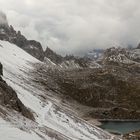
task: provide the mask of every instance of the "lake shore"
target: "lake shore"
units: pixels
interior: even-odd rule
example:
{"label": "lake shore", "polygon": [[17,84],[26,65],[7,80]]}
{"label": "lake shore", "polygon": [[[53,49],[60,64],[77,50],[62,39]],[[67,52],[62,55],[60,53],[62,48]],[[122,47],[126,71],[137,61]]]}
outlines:
{"label": "lake shore", "polygon": [[110,120],[112,121],[102,121],[100,126],[99,127],[111,133],[114,133],[124,135],[128,133],[128,134],[132,132],[139,131],[140,129],[140,121],[133,120],[133,121],[128,120],[124,121],[120,120],[122,121],[116,120],[118,121],[114,121]]}

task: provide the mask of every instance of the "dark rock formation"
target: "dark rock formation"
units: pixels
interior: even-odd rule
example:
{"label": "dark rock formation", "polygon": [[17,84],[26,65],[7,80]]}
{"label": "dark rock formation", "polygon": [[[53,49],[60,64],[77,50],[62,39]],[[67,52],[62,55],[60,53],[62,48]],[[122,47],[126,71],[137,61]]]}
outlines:
{"label": "dark rock formation", "polygon": [[137,47],[137,49],[140,49],[140,42]]}
{"label": "dark rock formation", "polygon": [[0,75],[3,75],[3,67],[1,63],[0,64]]}
{"label": "dark rock formation", "polygon": [[27,44],[26,46],[25,44],[24,50],[25,50],[30,54],[33,56],[34,56],[38,59],[42,61],[44,60],[44,52],[40,43],[34,40],[29,40]]}
{"label": "dark rock formation", "polygon": [[62,63],[63,59],[63,57],[62,56],[57,54],[48,47],[47,47],[44,53],[45,57],[49,58],[50,60],[56,64],[58,64]]}
{"label": "dark rock formation", "polygon": [[[9,86],[7,84],[1,77],[0,75],[0,105],[1,105],[8,108],[15,110],[19,112],[24,116],[32,120],[34,120],[34,116],[33,115],[24,105],[19,99],[17,96],[16,92]],[[0,68],[1,72],[0,74],[2,74],[2,66],[0,63]]]}
{"label": "dark rock formation", "polygon": [[27,40],[26,37],[23,36],[20,31],[16,32],[12,26],[10,26],[0,25],[0,40],[3,40],[8,41],[14,44],[15,44],[30,54],[36,58],[42,61],[44,60],[44,54],[41,44],[39,42],[32,40]]}

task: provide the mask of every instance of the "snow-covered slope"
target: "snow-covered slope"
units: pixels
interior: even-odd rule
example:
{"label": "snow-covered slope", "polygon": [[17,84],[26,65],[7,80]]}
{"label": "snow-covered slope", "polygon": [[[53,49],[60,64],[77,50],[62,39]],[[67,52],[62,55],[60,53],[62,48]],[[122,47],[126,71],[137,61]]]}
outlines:
{"label": "snow-covered slope", "polygon": [[23,131],[17,128],[12,126],[12,125],[1,118],[0,119],[0,125],[1,123],[0,128],[0,138],[3,140],[20,140],[18,139],[23,140],[29,140],[27,139],[32,140],[42,140],[36,133],[32,132],[29,133],[25,131]]}
{"label": "snow-covered slope", "polygon": [[64,108],[59,106],[55,103],[48,99],[42,99],[40,96],[46,94],[46,90],[38,84],[39,85],[34,85],[33,82],[32,72],[35,68],[33,66],[37,63],[44,64],[39,61],[21,49],[16,46],[5,41],[0,41],[0,61],[3,65],[4,69],[3,76],[4,80],[17,92],[19,98],[25,106],[29,108],[33,113],[36,121],[34,122],[27,119],[15,112],[7,113],[8,121],[3,120],[5,119],[0,118],[0,123],[4,125],[4,129],[0,128],[0,138],[3,137],[3,140],[24,140],[28,139],[33,140],[47,140],[51,139],[68,140],[105,140],[105,139],[109,140],[113,139],[118,140],[118,138],[116,138],[112,135],[96,127],[89,124],[83,120],[73,115],[71,112]]}

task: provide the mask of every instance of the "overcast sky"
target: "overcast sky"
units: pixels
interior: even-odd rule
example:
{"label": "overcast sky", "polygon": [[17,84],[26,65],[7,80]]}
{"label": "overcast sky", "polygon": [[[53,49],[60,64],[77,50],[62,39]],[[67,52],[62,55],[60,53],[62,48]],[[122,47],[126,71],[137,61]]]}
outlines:
{"label": "overcast sky", "polygon": [[117,45],[124,46],[130,45],[134,45],[134,46],[140,42],[140,0],[0,0],[0,9],[7,14],[8,22],[13,25],[16,29],[21,31],[27,38],[31,39],[35,39],[41,42],[44,48],[48,45],[49,47],[58,52],[63,54],[66,53],[74,53],[79,54],[94,48],[106,48]]}

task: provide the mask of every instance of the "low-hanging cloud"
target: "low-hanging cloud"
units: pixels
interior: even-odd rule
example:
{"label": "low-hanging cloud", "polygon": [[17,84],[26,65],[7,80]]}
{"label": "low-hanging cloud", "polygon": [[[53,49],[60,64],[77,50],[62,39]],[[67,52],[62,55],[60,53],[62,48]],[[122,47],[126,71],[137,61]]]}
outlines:
{"label": "low-hanging cloud", "polygon": [[0,12],[0,25],[8,25],[8,23],[6,15],[1,11]]}
{"label": "low-hanging cloud", "polygon": [[41,42],[44,48],[47,46],[62,54],[70,53],[81,54],[86,51],[91,50],[95,48],[107,48],[115,45],[120,46],[126,46],[131,45],[135,46],[139,43],[140,39],[140,30],[139,26],[140,20],[140,10],[139,6],[140,2],[139,0],[81,0],[39,0],[41,1],[33,0],[21,0],[23,1],[15,0],[10,0],[6,1],[0,0],[0,9],[6,13],[9,23],[13,25],[17,30],[21,30],[24,35],[31,39],[35,39]]}

